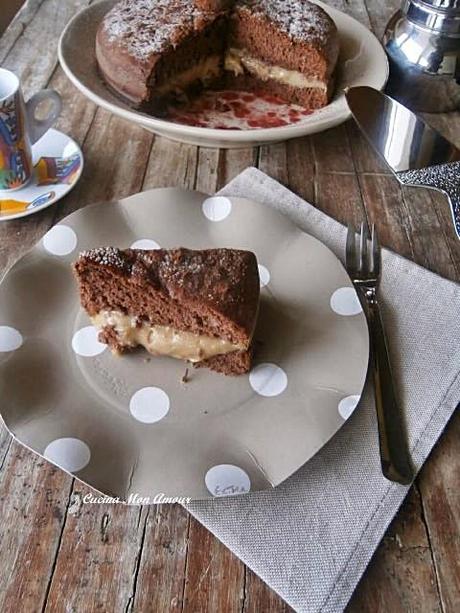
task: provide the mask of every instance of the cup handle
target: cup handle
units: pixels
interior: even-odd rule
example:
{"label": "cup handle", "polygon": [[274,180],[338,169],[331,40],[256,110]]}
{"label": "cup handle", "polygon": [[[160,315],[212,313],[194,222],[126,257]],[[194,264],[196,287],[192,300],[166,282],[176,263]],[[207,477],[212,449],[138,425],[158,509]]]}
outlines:
{"label": "cup handle", "polygon": [[[62,101],[60,96],[56,91],[49,89],[45,89],[34,94],[26,104],[26,109],[28,120],[29,135],[32,145],[55,123],[61,112],[62,106]],[[35,117],[36,107],[45,100],[51,101],[52,106],[47,116],[42,119],[38,119]]]}

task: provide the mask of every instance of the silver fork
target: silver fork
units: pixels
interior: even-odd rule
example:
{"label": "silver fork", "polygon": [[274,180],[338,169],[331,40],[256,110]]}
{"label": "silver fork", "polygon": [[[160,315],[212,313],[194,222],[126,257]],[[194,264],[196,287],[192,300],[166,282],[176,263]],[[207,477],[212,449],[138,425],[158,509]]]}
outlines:
{"label": "silver fork", "polygon": [[374,382],[374,389],[379,431],[379,441],[382,471],[387,479],[403,484],[409,484],[415,478],[408,449],[403,417],[396,400],[386,340],[377,295],[381,272],[381,253],[374,224],[370,239],[365,225],[361,224],[358,251],[356,245],[357,236],[353,226],[349,224],[346,245],[346,268],[358,293],[363,299],[366,308],[371,344],[371,365]]}

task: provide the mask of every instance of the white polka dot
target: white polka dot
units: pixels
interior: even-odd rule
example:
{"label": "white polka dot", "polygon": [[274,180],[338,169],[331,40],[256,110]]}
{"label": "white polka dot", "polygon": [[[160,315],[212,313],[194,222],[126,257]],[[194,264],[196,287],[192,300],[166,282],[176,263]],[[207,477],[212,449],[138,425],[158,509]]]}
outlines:
{"label": "white polka dot", "polygon": [[149,250],[154,249],[159,249],[161,248],[159,244],[155,241],[151,239],[138,239],[132,243],[130,247],[133,249]]}
{"label": "white polka dot", "polygon": [[169,410],[170,406],[170,401],[168,395],[161,389],[157,387],[144,387],[135,392],[130,401],[130,411],[134,418],[143,423],[154,423],[165,417]]}
{"label": "white polka dot", "polygon": [[232,208],[232,203],[228,198],[220,196],[214,196],[216,197],[211,197],[205,200],[202,205],[202,209],[205,216],[211,221],[217,222],[221,221],[227,217],[230,213]]}
{"label": "white polka dot", "polygon": [[270,274],[267,268],[260,264],[258,266],[260,282],[260,287],[262,288],[267,285],[270,281]]}
{"label": "white polka dot", "polygon": [[107,348],[106,344],[99,342],[98,337],[98,330],[93,326],[86,326],[74,333],[72,340],[72,347],[75,353],[84,357],[93,357],[103,352]]}
{"label": "white polka dot", "polygon": [[14,328],[9,326],[0,326],[0,352],[6,352],[13,351],[17,349],[21,346],[23,342],[23,338],[20,332]]}
{"label": "white polka dot", "polygon": [[252,388],[259,394],[266,397],[270,397],[279,395],[286,389],[288,382],[287,376],[284,370],[280,367],[271,363],[263,363],[258,365],[250,372],[249,381]]}
{"label": "white polka dot", "polygon": [[78,438],[68,437],[57,439],[48,444],[44,452],[44,457],[53,463],[70,472],[76,472],[84,468],[90,462],[91,453],[87,444]]}
{"label": "white polka dot", "polygon": [[362,307],[356,292],[354,288],[350,287],[343,287],[336,290],[332,295],[330,301],[330,305],[333,311],[339,315],[348,316],[356,315],[362,311]]}
{"label": "white polka dot", "polygon": [[339,403],[338,408],[339,413],[344,420],[348,419],[353,412],[357,405],[360,399],[360,395],[352,395],[342,399]]}
{"label": "white polka dot", "polygon": [[237,466],[229,464],[222,464],[215,466],[208,470],[205,476],[205,483],[207,488],[212,495],[217,497],[222,496],[230,496],[249,492],[251,486],[249,477],[246,472]]}
{"label": "white polka dot", "polygon": [[54,255],[61,256],[67,255],[74,251],[77,245],[77,237],[73,229],[68,226],[60,224],[53,227],[43,236],[43,244],[45,249],[50,253]]}

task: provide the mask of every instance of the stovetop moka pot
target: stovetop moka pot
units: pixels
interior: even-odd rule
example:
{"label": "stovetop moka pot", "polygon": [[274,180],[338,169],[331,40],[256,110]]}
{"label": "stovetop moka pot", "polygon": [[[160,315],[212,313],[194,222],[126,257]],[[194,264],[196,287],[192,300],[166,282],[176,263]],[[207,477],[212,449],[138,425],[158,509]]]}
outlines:
{"label": "stovetop moka pot", "polygon": [[387,26],[383,41],[390,60],[390,77],[386,92],[414,110],[432,112],[442,112],[460,109],[460,0],[405,0],[401,9],[391,19]]}

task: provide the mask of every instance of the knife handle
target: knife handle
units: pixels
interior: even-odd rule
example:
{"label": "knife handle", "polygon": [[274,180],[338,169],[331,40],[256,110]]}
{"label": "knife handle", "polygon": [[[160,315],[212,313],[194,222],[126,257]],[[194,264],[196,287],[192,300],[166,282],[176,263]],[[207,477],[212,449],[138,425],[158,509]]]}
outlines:
{"label": "knife handle", "polygon": [[444,193],[448,198],[451,209],[453,222],[458,239],[460,240],[460,162],[453,162],[444,164],[432,166],[425,168],[406,171],[397,173],[397,177],[403,185],[421,186],[436,189]]}

